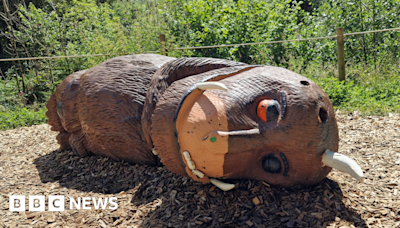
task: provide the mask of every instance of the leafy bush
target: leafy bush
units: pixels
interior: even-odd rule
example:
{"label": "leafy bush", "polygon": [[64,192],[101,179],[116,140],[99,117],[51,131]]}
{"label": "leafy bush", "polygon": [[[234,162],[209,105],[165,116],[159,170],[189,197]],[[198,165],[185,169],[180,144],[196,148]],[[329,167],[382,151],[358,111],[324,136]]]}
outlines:
{"label": "leafy bush", "polygon": [[[52,5],[54,9],[48,12],[37,8],[31,3],[27,9],[20,5],[19,13],[21,20],[21,28],[16,31],[18,40],[25,41],[27,49],[32,56],[45,56],[54,55],[58,56],[95,54],[106,53],[122,53],[132,51],[127,44],[127,38],[124,32],[124,28],[120,23],[119,18],[115,16],[115,13],[108,4],[98,4],[93,0],[86,0],[78,1],[74,0],[69,5],[62,1]],[[62,74],[57,76],[65,77],[65,75],[75,71],[91,67],[104,60],[103,56],[93,58],[83,58],[61,59],[50,62],[39,62],[40,66],[47,67],[52,67],[56,74]]]}
{"label": "leafy bush", "polygon": [[40,107],[39,105],[34,105],[38,107],[18,107],[11,109],[6,109],[0,105],[0,130],[12,129],[14,128],[33,125],[47,123],[47,118],[44,113],[48,110],[44,107]]}
{"label": "leafy bush", "polygon": [[[317,37],[336,36],[336,27],[343,27],[346,33],[400,27],[400,6],[397,0],[362,0],[355,2],[351,0],[331,1],[311,0],[308,7],[303,1],[295,1],[289,0],[283,1],[271,0],[267,1],[255,0],[230,0],[226,1],[218,0],[180,0],[176,1],[165,0],[166,4],[162,6],[160,10],[176,39],[180,41],[179,46],[199,46],[259,42]],[[226,47],[214,49],[201,49],[183,52],[187,55],[226,58],[249,63],[268,63],[286,66],[290,55],[300,59],[305,63],[312,61],[329,62],[336,61],[336,39],[325,39],[323,40],[307,41],[265,45],[232,47]],[[346,59],[352,63],[363,62],[364,65],[371,65],[378,67],[388,63],[386,60],[394,60],[399,61],[400,32],[384,32],[346,37],[345,47]]]}
{"label": "leafy bush", "polygon": [[[44,0],[39,8],[32,4],[27,7],[20,6],[13,20],[14,26],[7,26],[0,28],[3,36],[10,41],[1,47],[13,47],[12,40],[17,42],[16,47],[9,52],[22,57],[58,55],[78,55],[112,53],[143,53],[160,49],[159,34],[165,34],[167,38],[167,48],[258,42],[295,39],[324,36],[336,36],[336,27],[344,27],[345,33],[396,27],[400,27],[400,6],[397,0],[361,0],[355,2],[351,0],[332,1],[322,0],[295,1],[261,0],[147,0],[143,1],[135,0],[122,1],[112,0],[101,1],[91,0]],[[400,32],[385,32],[345,37],[345,48],[347,80],[343,82],[336,81],[336,39],[330,39],[262,45],[255,45],[179,51],[169,50],[169,55],[176,57],[192,56],[224,58],[254,64],[270,64],[285,67],[313,79],[326,91],[336,108],[352,112],[358,110],[365,114],[383,114],[393,111],[399,111],[399,88]],[[0,119],[3,127],[21,126],[33,123],[35,118],[40,123],[44,122],[44,104],[59,83],[70,73],[91,67],[112,57],[112,55],[104,57],[88,57],[48,60],[27,61],[6,65],[0,64],[2,68],[0,84]],[[24,76],[24,88],[17,84],[16,77],[21,84],[21,76]]]}
{"label": "leafy bush", "polygon": [[[283,1],[241,0],[180,0],[178,1],[166,0],[166,5],[160,11],[170,26],[170,29],[175,37],[181,37],[183,42],[180,45],[191,46],[204,46],[213,45],[258,42],[291,38],[301,26],[297,23],[298,17],[304,13],[299,6],[301,2]],[[226,58],[249,63],[255,61],[260,49],[270,55],[272,60],[278,63],[286,46],[291,46],[290,43],[282,44],[262,46],[250,46],[228,47],[213,49],[199,49],[189,53],[194,56],[204,56],[211,57]],[[171,8],[175,8],[172,12]]]}
{"label": "leafy bush", "polygon": [[[120,2],[114,3],[113,7],[107,3],[97,4],[95,0],[59,0],[55,2],[49,0],[47,6],[42,9],[37,8],[32,3],[26,8],[20,4],[18,12],[19,18],[13,22],[19,25],[15,28],[7,28],[13,32],[5,31],[5,34],[16,34],[9,39],[17,41],[17,49],[9,50],[14,53],[18,52],[18,57],[45,56],[66,56],[115,53],[121,55],[131,53],[139,53],[160,48],[157,35],[158,30],[150,29],[150,24],[153,26],[157,24],[157,18],[161,16],[154,10],[154,20],[148,20],[149,9],[138,3],[133,4]],[[30,104],[36,100],[41,102],[45,101],[58,84],[68,75],[79,70],[90,68],[113,56],[109,56],[70,58],[47,60],[32,60],[19,63],[13,68],[9,68],[5,74],[7,79],[24,76],[25,87],[21,90]],[[136,7],[140,10],[133,11],[139,16],[132,25],[124,25],[126,18],[121,19],[119,14],[113,8],[117,10],[127,6]],[[152,8],[157,9],[155,1]]]}
{"label": "leafy bush", "polygon": [[[400,26],[400,6],[397,0],[361,0],[359,1],[345,0],[339,1],[324,1],[320,4],[319,8],[314,11],[309,20],[311,22],[309,27],[315,31],[315,35],[319,36],[334,35],[337,27],[343,27],[345,32],[348,33],[375,30],[391,28],[396,28]],[[371,34],[352,36],[345,37],[345,48],[347,60],[352,60],[352,62],[363,62],[364,64],[379,65],[387,64],[386,60],[399,59],[400,37],[400,32],[384,32]],[[325,60],[329,55],[329,49],[318,54]],[[333,55],[330,59],[337,59]]]}

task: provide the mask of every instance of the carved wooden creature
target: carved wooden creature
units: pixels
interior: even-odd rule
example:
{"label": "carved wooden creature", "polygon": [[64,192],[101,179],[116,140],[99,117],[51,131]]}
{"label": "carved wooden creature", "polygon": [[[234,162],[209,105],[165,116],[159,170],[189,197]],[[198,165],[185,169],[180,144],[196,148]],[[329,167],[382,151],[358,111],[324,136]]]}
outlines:
{"label": "carved wooden creature", "polygon": [[288,70],[278,67],[258,65],[249,65],[226,60],[207,58],[184,58],[178,59],[150,54],[116,57],[87,70],[77,72],[67,77],[58,87],[47,104],[48,110],[47,114],[52,130],[60,132],[57,139],[61,149],[71,148],[75,153],[81,156],[95,154],[139,164],[160,165],[160,161],[171,171],[203,183],[212,183],[224,190],[232,189],[234,185],[222,182],[223,179],[247,179],[262,180],[274,185],[291,186],[296,184],[311,185],[320,182],[330,171],[332,166],[348,173],[363,182],[363,172],[355,162],[346,156],[333,152],[338,150],[338,129],[332,104],[326,94],[311,80]]}

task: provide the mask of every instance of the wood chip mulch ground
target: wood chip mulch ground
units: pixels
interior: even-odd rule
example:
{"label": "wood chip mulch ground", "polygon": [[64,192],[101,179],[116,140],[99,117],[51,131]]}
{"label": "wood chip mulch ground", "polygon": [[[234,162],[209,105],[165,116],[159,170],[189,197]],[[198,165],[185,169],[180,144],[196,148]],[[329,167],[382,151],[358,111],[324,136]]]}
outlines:
{"label": "wood chip mulch ground", "polygon": [[[400,114],[393,114],[383,117],[360,117],[356,114],[349,115],[337,114],[340,133],[340,152],[356,160],[365,172],[366,180],[364,184],[358,183],[348,175],[334,170],[317,186],[309,187],[277,188],[263,182],[244,180],[235,182],[238,187],[231,191],[224,192],[211,185],[203,185],[173,174],[163,167],[149,167],[129,164],[100,157],[77,158],[71,151],[59,151],[55,138],[56,133],[50,131],[47,124],[4,131],[0,131],[0,227],[166,227],[400,227]],[[28,195],[45,195],[47,200],[49,195],[62,195],[66,196],[65,211],[59,212],[41,212],[9,212],[9,195],[26,195],[26,208],[28,208]],[[78,210],[69,208],[69,197],[102,197],[118,197],[118,209]]]}

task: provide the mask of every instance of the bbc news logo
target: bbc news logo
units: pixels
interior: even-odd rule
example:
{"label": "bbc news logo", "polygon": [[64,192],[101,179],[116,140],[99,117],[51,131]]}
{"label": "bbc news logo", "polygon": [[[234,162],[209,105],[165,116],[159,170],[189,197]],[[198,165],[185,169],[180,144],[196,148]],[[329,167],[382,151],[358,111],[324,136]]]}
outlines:
{"label": "bbc news logo", "polygon": [[[106,209],[115,210],[118,208],[117,197],[107,197],[103,198],[87,197],[79,197],[76,199],[70,196],[69,210],[78,209],[76,210],[84,209],[88,210],[93,209]],[[65,207],[65,197],[61,195],[48,195],[48,211],[64,211]],[[46,204],[44,195],[30,195],[28,203],[29,207],[29,211],[45,211]],[[9,211],[26,211],[25,200],[25,195],[11,195],[9,198]]]}

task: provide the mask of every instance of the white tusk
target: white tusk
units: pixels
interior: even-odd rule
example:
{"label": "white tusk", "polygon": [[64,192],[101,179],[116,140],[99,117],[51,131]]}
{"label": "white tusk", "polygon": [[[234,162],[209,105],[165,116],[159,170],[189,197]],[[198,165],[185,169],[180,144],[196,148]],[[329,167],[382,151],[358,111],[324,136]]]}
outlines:
{"label": "white tusk", "polygon": [[204,176],[204,175],[201,171],[194,169],[191,170],[193,174],[200,178],[203,178]]}
{"label": "white tusk", "polygon": [[363,172],[360,166],[352,159],[342,154],[328,150],[326,150],[322,157],[322,162],[323,166],[328,166],[339,170],[348,173],[362,183],[364,183],[364,177]]}
{"label": "white tusk", "polygon": [[191,160],[189,161],[187,161],[187,162],[189,169],[193,170],[194,168],[195,170],[195,163]]}
{"label": "white tusk", "polygon": [[195,84],[196,88],[200,89],[201,90],[212,89],[216,89],[226,91],[229,89],[222,83],[218,82],[203,82],[201,83],[197,83]]}
{"label": "white tusk", "polygon": [[154,155],[158,155],[158,154],[155,148],[154,149],[153,147],[152,152]]}
{"label": "white tusk", "polygon": [[191,157],[189,152],[188,151],[184,151],[183,154],[186,161],[191,161]]}
{"label": "white tusk", "polygon": [[224,191],[228,191],[234,188],[236,186],[233,184],[231,184],[223,182],[213,178],[210,178],[210,182],[213,184],[217,187]]}

